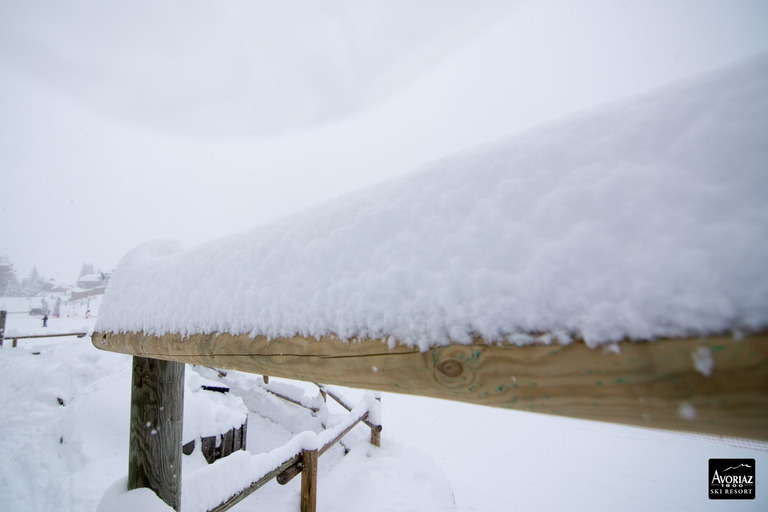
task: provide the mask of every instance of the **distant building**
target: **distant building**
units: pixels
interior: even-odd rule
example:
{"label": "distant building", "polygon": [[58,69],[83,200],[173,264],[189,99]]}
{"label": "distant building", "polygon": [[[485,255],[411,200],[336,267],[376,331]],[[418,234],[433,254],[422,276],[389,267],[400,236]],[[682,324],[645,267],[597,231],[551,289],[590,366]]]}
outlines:
{"label": "distant building", "polygon": [[102,294],[105,292],[108,281],[111,277],[111,273],[105,273],[101,272],[99,273],[85,274],[79,277],[75,287],[72,291],[71,296],[71,300],[76,300]]}
{"label": "distant building", "polygon": [[80,276],[76,284],[79,289],[83,290],[88,290],[93,289],[99,287],[106,287],[106,280],[103,273],[95,273],[91,274],[87,274]]}

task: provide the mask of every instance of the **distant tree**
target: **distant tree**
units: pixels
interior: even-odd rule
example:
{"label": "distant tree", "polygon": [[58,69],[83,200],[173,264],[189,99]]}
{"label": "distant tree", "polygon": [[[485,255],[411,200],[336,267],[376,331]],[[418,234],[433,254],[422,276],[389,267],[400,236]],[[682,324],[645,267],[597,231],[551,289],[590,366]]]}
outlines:
{"label": "distant tree", "polygon": [[0,255],[0,296],[15,296],[21,294],[19,282],[14,268],[8,257],[4,255]]}
{"label": "distant tree", "polygon": [[80,272],[79,277],[83,277],[81,276],[89,274],[94,274],[95,270],[93,264],[89,263],[84,263],[82,267]]}
{"label": "distant tree", "polygon": [[21,292],[27,296],[33,296],[46,289],[47,284],[45,278],[40,275],[34,265],[28,277],[23,279],[21,283]]}

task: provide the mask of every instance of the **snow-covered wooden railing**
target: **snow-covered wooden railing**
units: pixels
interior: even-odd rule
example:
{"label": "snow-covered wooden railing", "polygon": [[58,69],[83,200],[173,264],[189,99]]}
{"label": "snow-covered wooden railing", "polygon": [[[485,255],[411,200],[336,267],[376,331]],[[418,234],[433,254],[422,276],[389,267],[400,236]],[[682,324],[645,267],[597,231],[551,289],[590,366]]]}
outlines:
{"label": "snow-covered wooden railing", "polygon": [[[14,335],[6,336],[5,339],[12,339],[12,347],[18,347],[18,339],[31,339],[44,338],[63,337],[67,337],[74,336],[78,338],[83,338],[88,334],[85,332],[73,332],[69,333],[60,333],[46,334],[24,335]],[[0,347],[3,346],[3,342],[4,341],[0,340]]]}
{"label": "snow-covered wooden railing", "polygon": [[768,440],[768,245],[766,146],[768,59],[762,57],[733,69],[544,126],[524,135],[431,163],[419,171],[250,231],[185,250],[170,242],[151,243],[127,253],[109,284],[93,340],[97,347],[140,357],[198,364],[315,382],[422,395],[578,418]]}
{"label": "snow-covered wooden railing", "polygon": [[[525,345],[475,343],[440,346],[426,350],[380,340],[343,340],[333,337],[319,339],[251,337],[247,335],[214,334],[153,336],[140,333],[93,333],[92,342],[98,348],[135,356],[131,410],[131,440],[128,488],[149,487],[174,508],[180,510],[181,416],[184,362],[306,381],[435,397],[514,409],[639,426],[768,440],[768,333],[630,342],[593,349],[578,341],[565,345]],[[348,424],[322,434],[319,442],[290,454],[211,510],[223,511],[275,477],[283,484],[303,470],[302,510],[313,510],[316,488],[316,458],[361,421],[371,427],[371,443],[379,444],[380,421],[370,419],[370,408],[353,407],[326,385],[317,386],[351,412]]]}
{"label": "snow-covered wooden railing", "polygon": [[152,336],[139,333],[94,333],[93,344],[99,348],[122,353],[307,381],[441,398],[514,409],[639,426],[768,440],[768,333],[689,338],[626,343],[593,349],[578,341],[567,345],[538,345],[486,344],[479,340],[470,345],[454,344],[425,350],[400,344],[389,345],[381,340],[358,340],[283,338],[269,340],[264,337],[201,334],[183,338],[179,335]]}
{"label": "snow-covered wooden railing", "polygon": [[[314,383],[320,390],[323,397],[330,396],[335,401],[348,411],[352,413],[353,407],[336,390],[322,384]],[[371,444],[375,446],[380,446],[380,438],[382,427],[380,423],[374,423],[366,418],[363,422],[371,428]]]}
{"label": "snow-covered wooden railing", "polygon": [[[182,494],[181,473],[184,361],[134,355],[133,364],[130,425],[128,490],[146,487],[152,489],[162,500],[176,510],[181,510]],[[221,512],[228,509],[274,478],[284,484],[302,472],[301,512],[315,511],[317,480],[317,459],[362,421],[371,428],[371,443],[378,445],[381,428],[379,402],[367,394],[363,402],[352,408],[345,404],[350,414],[344,422],[320,433],[305,432],[286,445],[267,454],[252,455],[244,452],[235,453],[210,465],[218,472],[231,464],[238,464],[237,475],[236,481],[229,477],[222,496],[202,495],[196,494],[194,482],[187,482],[194,489],[186,493],[200,511]],[[215,478],[210,469],[206,468],[195,473],[194,478]],[[301,401],[275,391],[275,394],[294,403]],[[94,334],[93,340],[106,339],[105,335]]]}
{"label": "snow-covered wooden railing", "polygon": [[[285,392],[279,388],[276,388],[274,384],[270,384],[268,376],[264,376],[264,384],[258,386],[269,393],[283,400],[307,409],[313,413],[317,413],[320,409],[319,405],[312,400],[307,400],[306,396],[289,396],[290,393]],[[344,399],[338,391],[326,385],[315,383],[320,391],[323,401],[326,401],[329,396],[346,410],[351,413],[354,406]],[[380,439],[382,427],[381,423],[374,423],[366,417],[360,420],[371,429],[371,444],[375,446],[380,446]],[[286,483],[291,479],[278,478],[279,483]]]}
{"label": "snow-covered wooden railing", "polygon": [[309,399],[303,394],[299,396],[290,392],[288,386],[284,387],[277,385],[274,382],[270,383],[268,376],[264,376],[264,384],[257,384],[258,387],[270,394],[290,403],[300,406],[310,411],[314,414],[320,411],[324,398],[316,397]]}
{"label": "snow-covered wooden railing", "polygon": [[[246,453],[238,454],[236,459],[231,457],[231,461],[214,463],[210,468],[204,468],[204,474],[196,474],[194,478],[213,478],[213,472],[224,470],[223,464],[238,464],[239,488],[236,492],[228,491],[229,496],[213,497],[189,496],[190,500],[194,498],[199,508],[213,512],[223,512],[242,500],[274,478],[282,485],[286,484],[298,474],[302,474],[301,491],[301,512],[315,511],[317,487],[317,466],[319,458],[361,422],[372,425],[372,431],[381,431],[379,404],[371,394],[367,394],[364,400],[351,409],[346,419],[337,425],[318,434],[311,432],[303,432],[295,437],[285,445],[265,454],[250,455]],[[212,507],[208,506],[218,499],[218,504]],[[201,499],[207,499],[210,504],[201,503]],[[229,481],[230,489],[234,488],[233,483]],[[244,479],[251,480],[243,486]]]}
{"label": "snow-covered wooden railing", "polygon": [[19,338],[20,339],[51,338],[52,337],[64,337],[75,336],[79,338],[84,338],[87,334],[86,332],[52,333],[21,335],[15,334],[7,335],[5,330],[7,314],[7,311],[3,310],[0,313],[0,347],[3,347],[5,339],[12,339],[12,347],[17,347]]}

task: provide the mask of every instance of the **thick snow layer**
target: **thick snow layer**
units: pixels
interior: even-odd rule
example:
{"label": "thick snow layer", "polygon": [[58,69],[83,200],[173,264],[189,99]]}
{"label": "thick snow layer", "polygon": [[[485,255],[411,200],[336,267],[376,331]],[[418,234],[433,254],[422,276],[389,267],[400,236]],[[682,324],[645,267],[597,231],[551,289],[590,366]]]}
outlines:
{"label": "thick snow layer", "polygon": [[590,345],[622,340],[765,328],[768,324],[768,128],[768,57],[764,56],[702,78],[571,117],[513,138],[441,160],[403,178],[355,193],[249,232],[183,251],[168,243],[146,245],[125,256],[110,282],[97,325],[98,330],[161,333],[225,332],[277,336],[383,337],[421,346],[469,341],[475,336],[524,343],[581,337]]}

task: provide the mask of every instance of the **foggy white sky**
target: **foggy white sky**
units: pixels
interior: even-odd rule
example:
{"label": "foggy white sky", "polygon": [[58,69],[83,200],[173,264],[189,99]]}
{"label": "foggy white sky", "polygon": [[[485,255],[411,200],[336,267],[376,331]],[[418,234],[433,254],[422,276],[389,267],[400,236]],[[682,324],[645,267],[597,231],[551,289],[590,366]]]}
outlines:
{"label": "foggy white sky", "polygon": [[311,205],[403,173],[431,159],[506,136],[562,115],[700,73],[768,50],[768,1],[750,0],[685,2],[681,0],[465,2],[303,1],[288,3],[233,1],[223,4],[199,0],[145,1],[111,5],[105,2],[41,0],[0,3],[0,254],[7,254],[23,278],[35,263],[42,274],[70,284],[85,261],[109,271],[130,248],[153,238],[173,238],[190,245],[247,229]]}

